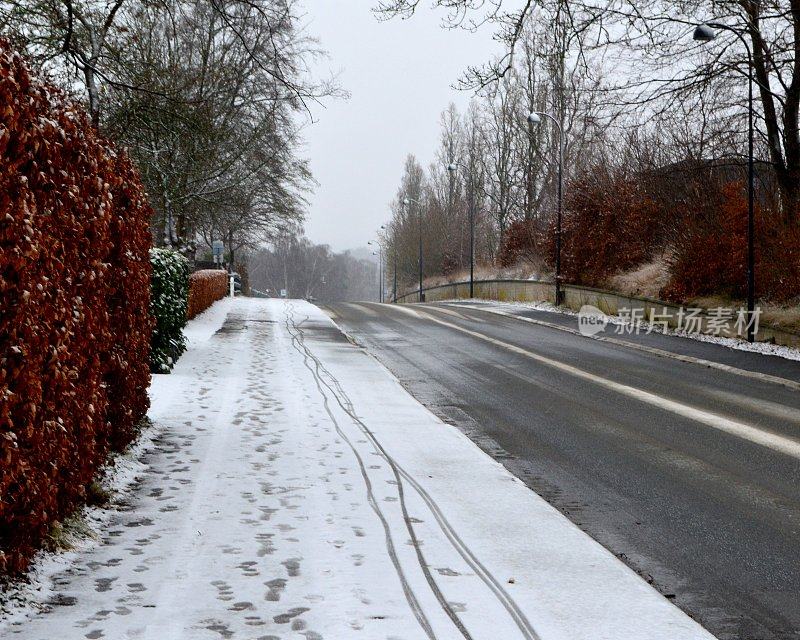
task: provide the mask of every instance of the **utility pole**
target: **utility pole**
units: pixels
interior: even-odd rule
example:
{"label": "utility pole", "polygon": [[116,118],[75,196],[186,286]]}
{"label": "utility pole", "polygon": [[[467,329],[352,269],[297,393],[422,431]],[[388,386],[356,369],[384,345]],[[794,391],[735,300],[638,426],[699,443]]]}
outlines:
{"label": "utility pole", "polygon": [[474,187],[472,173],[462,163],[454,161],[447,165],[447,170],[453,175],[460,166],[468,174],[467,199],[467,203],[469,222],[469,253],[470,259],[469,295],[470,299],[474,298],[474,266],[475,262],[474,257],[475,231],[475,200]]}
{"label": "utility pole", "polygon": [[540,124],[542,120],[542,116],[550,119],[557,129],[559,138],[558,149],[558,188],[557,197],[558,201],[557,208],[556,253],[555,294],[555,303],[557,307],[563,303],[563,294],[561,286],[561,262],[563,199],[563,175],[564,153],[564,140],[563,123],[557,118],[545,112],[531,112],[528,116],[528,122],[532,125],[536,125]]}
{"label": "utility pole", "polygon": [[755,342],[754,322],[755,314],[755,256],[754,239],[755,233],[754,210],[755,173],[754,164],[754,95],[753,56],[751,48],[743,33],[738,29],[718,22],[697,25],[692,38],[697,42],[708,43],[716,38],[715,28],[731,32],[743,43],[748,55],[748,205],[747,238],[747,310],[748,322],[746,330],[746,338],[748,342]]}
{"label": "utility pole", "polygon": [[408,197],[403,199],[403,204],[407,207],[413,203],[417,205],[418,219],[418,269],[419,275],[418,302],[424,302],[425,298],[423,290],[423,251],[422,228],[422,213],[419,201]]}

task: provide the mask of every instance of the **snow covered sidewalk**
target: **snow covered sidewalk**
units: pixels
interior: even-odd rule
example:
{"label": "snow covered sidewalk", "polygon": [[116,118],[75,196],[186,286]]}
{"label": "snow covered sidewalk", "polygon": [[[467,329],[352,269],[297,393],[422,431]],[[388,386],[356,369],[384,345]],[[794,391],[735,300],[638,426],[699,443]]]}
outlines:
{"label": "snow covered sidewalk", "polygon": [[191,345],[170,376],[157,376],[153,386],[154,438],[137,486],[110,519],[100,543],[76,555],[73,562],[52,577],[52,590],[28,618],[0,628],[0,636],[42,640],[83,638],[142,639],[430,639],[702,639],[712,637],[453,428],[441,422],[407,394],[380,364],[349,341],[317,307],[298,301],[239,299],[226,303],[227,320],[216,334],[196,324]]}

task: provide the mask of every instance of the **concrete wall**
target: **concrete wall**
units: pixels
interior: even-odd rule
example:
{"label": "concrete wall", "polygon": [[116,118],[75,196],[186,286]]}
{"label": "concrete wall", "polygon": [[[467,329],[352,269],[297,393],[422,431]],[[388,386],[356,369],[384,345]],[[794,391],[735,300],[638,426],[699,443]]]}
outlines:
{"label": "concrete wall", "polygon": [[[646,319],[652,314],[668,314],[671,319],[669,324],[673,327],[677,325],[679,306],[674,304],[650,298],[630,296],[595,288],[572,285],[563,285],[564,306],[576,311],[586,304],[593,305],[609,315],[617,315],[620,309],[636,310],[641,309]],[[525,280],[483,280],[474,282],[475,298],[502,301],[543,302],[553,303],[555,299],[554,286],[552,282]],[[469,282],[458,282],[423,289],[426,302],[469,298]],[[800,348],[800,335],[784,330],[762,324],[758,328],[757,340]],[[418,291],[398,296],[397,303],[412,303],[418,301]],[[702,330],[707,329],[707,317],[704,316],[700,323]]]}

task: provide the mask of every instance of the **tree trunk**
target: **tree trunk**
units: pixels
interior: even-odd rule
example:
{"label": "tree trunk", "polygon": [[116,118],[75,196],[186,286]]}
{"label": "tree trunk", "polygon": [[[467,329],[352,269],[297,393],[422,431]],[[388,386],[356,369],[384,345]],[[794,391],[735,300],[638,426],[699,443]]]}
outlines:
{"label": "tree trunk", "polygon": [[[525,218],[526,222],[530,223],[533,219],[533,211],[535,195],[535,178],[534,174],[535,166],[534,147],[535,141],[534,124],[528,121],[527,167],[526,193]],[[531,114],[535,109],[532,105],[528,110]]]}
{"label": "tree trunk", "polygon": [[795,57],[791,82],[786,91],[783,113],[783,121],[779,122],[774,96],[771,89],[765,52],[766,45],[761,32],[759,3],[748,0],[743,0],[742,5],[748,16],[751,24],[749,33],[753,56],[754,70],[759,92],[767,135],[767,142],[781,197],[781,204],[784,221],[788,224],[795,224],[800,206],[800,131],[798,127],[798,116],[800,112],[800,0],[792,0],[791,4],[794,17]]}
{"label": "tree trunk", "polygon": [[86,83],[89,103],[88,106],[92,125],[95,130],[99,131],[100,116],[99,95],[99,90],[97,83],[96,74],[94,68],[95,60],[91,59],[84,67],[84,78]]}
{"label": "tree trunk", "polygon": [[789,168],[778,172],[778,182],[781,193],[781,197],[784,219],[788,226],[796,224],[798,216],[800,212],[800,167],[796,164],[794,169]]}

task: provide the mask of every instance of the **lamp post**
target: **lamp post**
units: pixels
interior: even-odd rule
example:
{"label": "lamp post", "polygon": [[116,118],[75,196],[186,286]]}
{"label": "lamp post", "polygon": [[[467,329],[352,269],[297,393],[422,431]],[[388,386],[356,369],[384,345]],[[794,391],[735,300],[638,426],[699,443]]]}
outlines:
{"label": "lamp post", "polygon": [[379,260],[378,285],[379,283],[379,302],[382,302],[382,282],[381,284],[382,277],[381,273],[382,267],[382,260],[380,247],[378,252],[373,251],[372,254],[374,256],[378,256]]}
{"label": "lamp post", "polygon": [[[397,239],[398,238],[394,237],[392,243],[393,271],[392,303],[397,303],[397,266],[398,262]],[[386,226],[382,224],[381,229],[387,232]],[[388,265],[388,258],[387,260],[387,267]]]}
{"label": "lamp post", "polygon": [[[385,281],[386,277],[385,268],[381,276],[381,302],[384,302],[386,297],[385,290]],[[382,232],[385,234],[386,230],[386,226],[381,224],[379,234]],[[383,250],[383,247],[379,235],[378,245],[379,244]],[[382,258],[381,263],[383,267],[384,263]],[[388,259],[387,261],[386,268],[388,268]],[[386,258],[384,250],[384,259]]]}
{"label": "lamp post", "polygon": [[[474,216],[474,198],[473,185],[471,184],[469,188],[470,194],[468,198],[468,212],[470,232],[470,241],[469,245],[470,259],[469,297],[474,299]],[[469,175],[469,171],[464,164],[453,161],[448,164],[447,169],[451,174],[455,173],[459,167],[463,168]],[[470,174],[470,182],[473,180]]]}
{"label": "lamp post", "polygon": [[[422,227],[421,210],[418,205],[418,234],[419,238],[418,247],[418,259],[419,281],[418,302],[424,302],[423,283],[423,262],[422,239]],[[419,201],[408,197],[403,198],[403,204],[406,208],[412,203],[419,205]]]}
{"label": "lamp post", "polygon": [[379,302],[383,302],[384,297],[383,292],[383,248],[381,242],[378,240],[374,241],[368,241],[368,245],[374,246],[377,245],[379,251],[375,252],[373,250],[372,255],[378,256],[379,260],[379,270],[378,275],[379,283]]}
{"label": "lamp post", "polygon": [[543,117],[550,119],[557,128],[559,136],[558,179],[557,231],[556,232],[556,263],[555,286],[555,302],[558,307],[562,302],[561,277],[561,256],[562,234],[563,190],[563,173],[564,151],[563,126],[556,118],[545,112],[532,112],[526,117],[530,125],[537,125],[541,123]]}
{"label": "lamp post", "polygon": [[392,302],[396,304],[397,302],[397,247],[395,243],[393,254],[393,298]]}
{"label": "lamp post", "polygon": [[716,38],[716,30],[720,29],[732,32],[744,45],[748,55],[748,223],[747,276],[747,302],[748,322],[746,332],[747,342],[753,342],[755,338],[753,323],[755,308],[755,262],[754,239],[755,232],[754,209],[754,192],[755,188],[754,167],[754,98],[753,58],[751,48],[742,32],[734,27],[718,22],[711,22],[698,25],[694,30],[693,39],[698,42],[705,43],[710,42]]}

